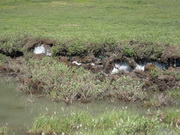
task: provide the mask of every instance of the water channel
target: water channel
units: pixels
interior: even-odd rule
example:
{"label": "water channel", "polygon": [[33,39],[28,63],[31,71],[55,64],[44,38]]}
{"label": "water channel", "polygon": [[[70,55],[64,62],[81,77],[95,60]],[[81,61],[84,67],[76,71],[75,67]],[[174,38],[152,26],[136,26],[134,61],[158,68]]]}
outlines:
{"label": "water channel", "polygon": [[142,115],[148,112],[148,108],[143,108],[140,103],[133,103],[118,101],[119,102],[109,101],[94,101],[91,103],[87,104],[83,104],[79,102],[76,102],[71,105],[68,105],[63,102],[54,102],[52,101],[48,98],[41,95],[30,95],[24,94],[20,92],[16,89],[18,84],[15,82],[10,82],[3,79],[5,78],[0,78],[0,127],[5,126],[6,126],[16,135],[22,135],[26,134],[27,130],[31,127],[33,120],[41,114],[48,113],[48,114],[59,113],[69,113],[77,111],[85,111],[91,114],[92,115],[96,116],[103,113],[107,111],[118,110],[124,109],[125,108],[131,111],[139,114]]}

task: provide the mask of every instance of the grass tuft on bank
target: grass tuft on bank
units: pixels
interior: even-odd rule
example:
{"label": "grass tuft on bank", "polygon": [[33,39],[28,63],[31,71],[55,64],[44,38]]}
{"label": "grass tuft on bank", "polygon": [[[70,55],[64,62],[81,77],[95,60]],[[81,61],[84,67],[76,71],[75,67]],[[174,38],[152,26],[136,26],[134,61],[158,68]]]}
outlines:
{"label": "grass tuft on bank", "polygon": [[131,113],[130,113],[125,110],[121,110],[123,111],[113,112],[107,112],[95,118],[94,118],[86,113],[82,112],[78,113],[74,113],[63,115],[55,115],[49,116],[43,115],[37,118],[34,122],[32,128],[29,132],[36,134],[42,133],[49,134],[63,134],[61,133],[70,134],[84,134],[88,135],[92,134],[97,135],[103,134],[104,135],[108,134],[115,135],[121,134],[124,135],[128,135],[132,134],[136,135],[141,134],[141,135],[146,134],[161,134],[159,135],[168,134],[176,134],[180,133],[176,128],[168,124],[163,123],[159,121],[160,120],[156,117],[148,118]]}
{"label": "grass tuft on bank", "polygon": [[129,101],[143,100],[147,94],[142,90],[143,83],[138,79],[134,79],[130,77],[126,76],[121,77],[115,80],[107,76],[107,77],[102,73],[93,74],[89,71],[86,70],[81,67],[69,66],[54,59],[49,57],[45,57],[40,60],[30,60],[26,61],[27,66],[23,66],[15,64],[14,66],[19,66],[15,68],[20,70],[18,71],[27,72],[28,70],[29,77],[22,80],[21,90],[27,92],[41,92],[46,93],[56,100],[62,100],[69,99],[70,101],[74,100],[83,99],[98,99],[111,98],[120,99],[124,100]]}
{"label": "grass tuft on bank", "polygon": [[9,129],[5,126],[1,127],[0,128],[0,135],[8,135],[9,133]]}

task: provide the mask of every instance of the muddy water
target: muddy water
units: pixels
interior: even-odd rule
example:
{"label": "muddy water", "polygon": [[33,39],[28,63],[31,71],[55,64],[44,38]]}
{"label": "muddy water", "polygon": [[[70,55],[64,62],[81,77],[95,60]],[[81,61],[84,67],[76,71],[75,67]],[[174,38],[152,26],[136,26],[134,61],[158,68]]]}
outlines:
{"label": "muddy water", "polygon": [[[16,134],[19,135],[24,135],[27,130],[26,129],[31,126],[34,119],[41,114],[47,113],[52,114],[56,112],[57,113],[70,113],[76,111],[86,111],[91,114],[93,115],[97,115],[103,113],[107,111],[117,110],[125,108],[129,109],[129,108],[133,111],[135,111],[138,106],[139,108],[139,105],[130,104],[123,102],[118,102],[97,101],[87,104],[83,104],[78,102],[74,103],[71,105],[66,105],[66,104],[62,102],[58,102],[58,103],[50,101],[49,99],[39,95],[26,95],[17,91],[16,89],[17,85],[17,83],[10,83],[0,78],[0,127],[5,126],[6,126]],[[139,113],[142,113],[146,111],[145,109],[143,110],[139,110]]]}
{"label": "muddy water", "polygon": [[105,112],[105,111],[120,110],[124,109],[124,108],[131,111],[132,112],[138,113],[142,115],[148,112],[148,108],[142,108],[140,104],[136,102],[136,103],[119,102],[107,101],[92,101],[94,102],[87,104],[83,104],[78,102],[71,104],[73,105],[68,105],[62,102],[53,102],[49,99],[45,97],[38,95],[26,95],[16,90],[17,84],[12,82],[10,83],[0,78],[0,127],[5,126],[7,126],[12,132],[12,134],[19,135],[24,135],[27,131],[27,129],[31,126],[34,119],[41,114],[65,113],[69,113],[77,111],[85,111],[89,113],[94,116],[96,116]]}

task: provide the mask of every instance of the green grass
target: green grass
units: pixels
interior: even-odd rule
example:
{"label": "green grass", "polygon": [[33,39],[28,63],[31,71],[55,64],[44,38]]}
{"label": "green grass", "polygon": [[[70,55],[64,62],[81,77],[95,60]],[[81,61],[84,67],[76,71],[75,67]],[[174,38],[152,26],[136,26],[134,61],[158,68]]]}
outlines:
{"label": "green grass", "polygon": [[[49,95],[54,99],[58,101],[59,100],[63,100],[67,99],[74,100],[78,100],[78,98],[85,99],[101,99],[109,97],[130,101],[142,100],[146,97],[146,92],[142,91],[142,87],[143,83],[138,79],[133,79],[128,76],[121,77],[116,80],[111,80],[111,78],[106,77],[100,73],[96,74],[92,74],[92,73],[86,70],[81,67],[76,67],[68,66],[65,64],[57,61],[52,58],[46,57],[40,60],[28,60],[23,62],[27,63],[24,66],[11,63],[11,67],[19,70],[22,75],[26,74],[26,76],[30,75],[30,78],[24,81],[20,89],[24,91],[36,91],[41,90]],[[101,80],[98,78],[104,78]]]}
{"label": "green grass", "polygon": [[154,92],[153,96],[149,96],[149,99],[146,101],[144,101],[144,106],[147,107],[154,107],[159,108],[163,106],[170,106],[171,105],[172,106],[175,102],[171,96],[170,94],[158,93],[155,94]]}
{"label": "green grass", "polygon": [[[14,51],[23,51],[25,58],[23,65],[12,62],[10,66],[18,71],[20,76],[27,76],[26,82],[21,85],[24,91],[36,90],[40,88],[52,98],[59,101],[68,99],[73,100],[80,98],[90,98],[101,99],[109,96],[116,99],[121,99],[129,101],[144,100],[148,94],[141,89],[143,83],[138,80],[125,76],[118,78],[114,81],[107,77],[102,80],[98,80],[103,74],[93,74],[81,68],[69,67],[63,63],[59,63],[51,58],[45,58],[40,61],[36,60],[31,60],[31,54],[26,52],[23,47],[29,38],[38,38],[42,37],[56,40],[56,45],[52,47],[53,57],[63,49],[67,49],[69,54],[80,54],[85,51],[103,49],[108,52],[114,47],[118,47],[117,51],[121,50],[126,56],[130,57],[135,56],[139,53],[148,58],[157,59],[161,56],[164,44],[168,44],[176,46],[180,46],[180,15],[180,0],[0,0],[0,50],[7,54]],[[60,134],[63,132],[69,134],[93,134],[98,135],[121,134],[123,135],[128,134],[179,134],[179,130],[175,131],[179,117],[179,111],[173,112],[170,111],[163,114],[161,123],[156,117],[150,118],[128,113],[125,111],[106,113],[96,118],[93,118],[87,114],[83,113],[78,113],[62,116],[57,115],[49,116],[43,115],[36,119],[31,130],[32,133],[55,133]],[[151,105],[160,106],[163,100],[157,96],[147,103]],[[0,63],[7,62],[5,56],[0,53]],[[8,128],[4,127],[0,129],[0,134],[6,134]],[[132,47],[129,40],[140,41]],[[159,73],[155,71],[150,74],[156,78]],[[172,92],[172,96],[179,95],[178,91]],[[119,49],[118,42],[123,42],[122,48]],[[148,44],[142,44],[139,42],[145,42]],[[179,76],[175,74],[176,78],[179,79]]]}
{"label": "green grass", "polygon": [[6,63],[7,62],[6,57],[5,55],[0,54],[0,65],[2,63]]}
{"label": "green grass", "polygon": [[180,10],[180,1],[176,0],[127,0],[66,0],[0,0],[0,39],[7,37],[9,37],[26,34],[27,35],[31,35],[34,37],[45,37],[54,39],[60,41],[71,39],[80,39],[81,41],[92,42],[101,42],[106,39],[113,38],[116,42],[124,40],[130,40],[151,41],[160,43],[164,44],[179,45],[180,41],[179,34],[180,36],[180,18],[179,14]]}
{"label": "green grass", "polygon": [[163,122],[168,124],[173,125],[177,127],[179,127],[180,125],[180,110],[179,109],[177,110],[168,110],[164,112],[162,118]]}
{"label": "green grass", "polygon": [[53,134],[53,133],[60,134],[64,133],[67,134],[74,134],[91,135],[89,134],[98,135],[120,135],[118,134],[125,135],[147,135],[158,134],[162,135],[171,134],[177,135],[176,134],[180,133],[178,129],[177,129],[171,125],[160,122],[158,118],[156,117],[149,118],[135,114],[129,112],[125,110],[120,110],[122,111],[114,112],[107,112],[99,116],[95,117],[95,118],[86,113],[80,112],[73,113],[64,115],[53,115],[51,116],[43,115],[39,117],[35,120],[31,129],[30,132],[40,134],[38,133]]}
{"label": "green grass", "polygon": [[179,98],[180,96],[180,89],[175,89],[173,90],[167,91],[167,93],[168,93],[174,97],[175,97]]}
{"label": "green grass", "polygon": [[8,135],[9,129],[5,126],[1,127],[0,128],[0,135]]}

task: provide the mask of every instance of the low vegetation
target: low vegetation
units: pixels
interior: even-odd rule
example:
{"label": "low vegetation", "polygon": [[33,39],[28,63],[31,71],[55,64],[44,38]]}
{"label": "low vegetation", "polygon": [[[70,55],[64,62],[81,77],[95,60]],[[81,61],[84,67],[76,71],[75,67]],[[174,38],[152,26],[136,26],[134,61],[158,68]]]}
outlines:
{"label": "low vegetation", "polygon": [[55,115],[49,116],[43,115],[39,117],[35,120],[32,128],[29,133],[40,134],[38,133],[53,134],[93,134],[98,135],[102,134],[106,135],[107,134],[116,135],[120,134],[125,135],[136,134],[134,135],[143,134],[141,135],[148,134],[158,134],[162,135],[167,134],[173,134],[175,135],[180,133],[178,129],[178,126],[177,128],[170,124],[171,123],[162,122],[156,117],[149,118],[130,113],[125,110],[121,110],[123,111],[113,112],[107,112],[99,116],[94,118],[86,113],[73,113],[66,115]]}
{"label": "low vegetation", "polygon": [[180,128],[180,110],[179,109],[177,110],[167,110],[162,113],[161,113],[160,117],[163,122],[176,127],[179,128]]}
{"label": "low vegetation", "polygon": [[0,55],[0,64],[3,64],[7,62],[6,57],[5,55],[1,54]]}
{"label": "low vegetation", "polygon": [[175,103],[175,99],[174,101],[170,94],[166,94],[166,95],[163,93],[155,93],[157,94],[153,94],[151,97],[150,96],[148,100],[144,101],[144,106],[147,107],[154,107],[159,108],[163,106],[169,106],[174,104]]}
{"label": "low vegetation", "polygon": [[9,133],[8,134],[9,131],[7,127],[5,126],[1,127],[0,128],[0,135],[8,135]]}
{"label": "low vegetation", "polygon": [[116,80],[112,80],[111,77],[105,77],[105,74],[101,73],[94,74],[80,67],[69,66],[63,63],[57,62],[59,61],[47,57],[40,60],[29,60],[24,68],[21,64],[18,68],[22,73],[27,71],[27,67],[29,74],[29,78],[24,79],[20,89],[26,92],[37,92],[47,93],[56,100],[62,100],[66,99],[73,100],[93,98],[94,99],[113,98],[131,101],[141,100],[145,98],[146,93],[141,90],[143,83],[137,79],[133,79],[130,77],[126,76],[119,78]]}

